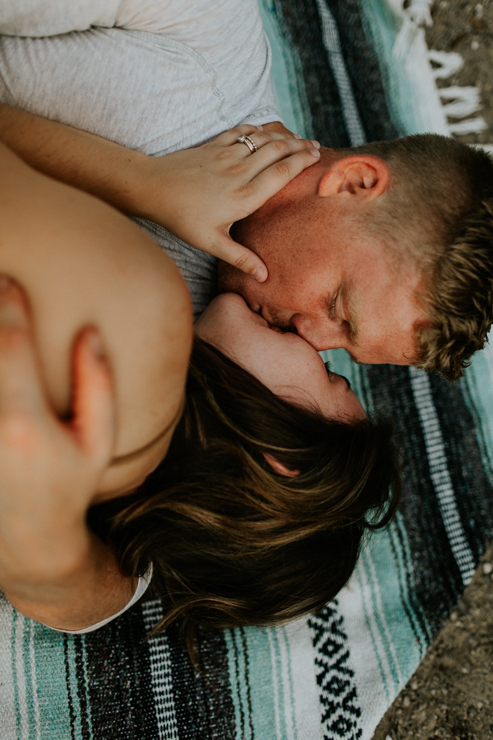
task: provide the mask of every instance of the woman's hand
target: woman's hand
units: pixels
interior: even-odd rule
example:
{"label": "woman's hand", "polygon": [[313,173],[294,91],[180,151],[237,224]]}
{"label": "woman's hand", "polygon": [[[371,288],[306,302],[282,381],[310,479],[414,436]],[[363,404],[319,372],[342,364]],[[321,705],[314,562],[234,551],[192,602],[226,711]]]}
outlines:
{"label": "woman's hand", "polygon": [[[289,132],[267,132],[250,125],[243,125],[224,133],[211,142],[194,149],[184,150],[161,157],[148,159],[142,172],[145,195],[140,195],[139,200],[146,210],[137,214],[160,224],[184,241],[229,263],[261,282],[267,278],[267,268],[258,256],[232,239],[229,234],[231,224],[251,214],[305,169],[319,160],[318,143],[296,138]],[[258,148],[252,153],[247,145],[236,140],[240,134],[247,134]]]}
{"label": "woman's hand", "polygon": [[18,286],[7,277],[0,277],[0,584],[12,601],[50,603],[50,585],[56,584],[59,596],[64,576],[73,572],[91,548],[91,536],[85,524],[85,512],[111,456],[114,440],[114,409],[111,377],[102,352],[99,336],[94,329],[85,329],[77,338],[74,349],[73,404],[71,419],[61,421],[55,414],[45,396],[26,300]]}

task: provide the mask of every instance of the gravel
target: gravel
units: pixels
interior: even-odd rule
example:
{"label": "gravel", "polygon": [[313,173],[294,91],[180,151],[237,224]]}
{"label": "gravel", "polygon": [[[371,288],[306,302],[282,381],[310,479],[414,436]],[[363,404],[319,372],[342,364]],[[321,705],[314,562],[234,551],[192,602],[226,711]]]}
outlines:
{"label": "gravel", "polygon": [[437,639],[408,683],[382,720],[374,736],[374,740],[431,740],[436,737],[445,740],[481,740],[493,737],[493,563],[493,544],[488,550],[480,564],[471,583]]}

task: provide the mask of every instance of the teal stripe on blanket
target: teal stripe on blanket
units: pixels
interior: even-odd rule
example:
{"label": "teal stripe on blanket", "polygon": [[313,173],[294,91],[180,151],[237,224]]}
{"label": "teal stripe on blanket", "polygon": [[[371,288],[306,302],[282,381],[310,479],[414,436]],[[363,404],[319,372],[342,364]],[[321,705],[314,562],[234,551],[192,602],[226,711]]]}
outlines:
{"label": "teal stripe on blanket", "polygon": [[295,727],[293,684],[291,673],[289,641],[283,628],[250,629],[235,629],[226,633],[232,699],[235,709],[236,737],[240,740],[252,740],[256,738],[276,737],[280,740],[297,737]]}
{"label": "teal stripe on blanket", "polygon": [[[432,639],[431,629],[423,609],[415,597],[413,587],[413,566],[412,555],[402,515],[398,512],[394,523],[390,526],[388,531],[391,543],[395,567],[398,573],[400,596],[403,609],[407,616],[410,628],[414,636],[414,641],[418,647],[418,652],[420,659],[423,657]],[[405,666],[404,671],[412,670],[413,663],[409,660]]]}
{"label": "teal stripe on blanket", "polygon": [[14,700],[16,720],[16,739],[22,737],[22,732],[21,728],[22,724],[21,704],[20,687],[20,672],[17,667],[16,650],[16,639],[17,625],[20,619],[20,617],[17,612],[13,609],[11,628],[11,645],[12,677],[14,692]]}
{"label": "teal stripe on blanket", "polygon": [[388,683],[392,697],[398,693],[424,655],[429,643],[429,631],[426,618],[422,612],[423,627],[419,623],[415,613],[416,603],[411,607],[411,595],[409,589],[409,581],[406,577],[412,565],[405,531],[402,526],[398,534],[399,520],[383,532],[378,532],[363,551],[362,558],[362,565],[366,573],[371,577],[369,590],[376,622],[380,633],[381,645],[388,663],[389,674],[393,678]]}
{"label": "teal stripe on blanket", "polygon": [[488,343],[484,350],[475,354],[473,360],[464,377],[460,382],[464,390],[464,397],[476,422],[476,433],[483,463],[485,470],[493,481],[493,352],[493,348]]}
{"label": "teal stripe on blanket", "polygon": [[313,130],[310,113],[310,109],[303,79],[302,65],[296,50],[289,42],[286,36],[286,30],[281,29],[282,19],[281,10],[275,8],[272,0],[259,0],[259,4],[264,27],[272,48],[272,76],[275,95],[281,116],[287,128],[307,138],[313,138]]}
{"label": "teal stripe on blanket", "polygon": [[35,738],[39,735],[40,723],[40,717],[39,696],[37,688],[33,635],[34,629],[34,623],[24,619],[22,622],[22,653],[24,668],[25,685],[26,713],[29,730],[29,737]]}
{"label": "teal stripe on blanket", "polygon": [[38,727],[36,721],[36,713],[33,706],[32,691],[31,662],[29,652],[29,639],[30,623],[21,615],[14,612],[12,624],[12,652],[14,663],[12,672],[15,683],[15,696],[17,716],[17,739],[22,740],[29,740],[38,736]]}
{"label": "teal stripe on blanket", "polygon": [[[374,685],[375,693],[381,697],[383,711],[397,695],[422,658],[429,644],[428,627],[424,614],[416,615],[418,609],[413,599],[408,576],[412,575],[410,555],[404,532],[398,530],[398,524],[394,524],[387,530],[376,533],[363,549],[354,575],[349,584],[349,588],[342,591],[338,598],[341,612],[344,616],[351,652],[351,665],[355,673],[356,685],[367,687],[369,679]],[[369,703],[362,701],[363,710]]]}
{"label": "teal stripe on blanket", "polygon": [[[36,740],[40,738],[50,738],[50,740],[67,740],[72,737],[76,740],[80,735],[72,735],[69,707],[69,699],[65,677],[65,661],[63,643],[63,635],[59,635],[24,617],[12,609],[11,638],[12,676],[14,688],[16,720],[16,740]],[[9,740],[15,738],[11,730],[4,728]]]}
{"label": "teal stripe on blanket", "polygon": [[[34,622],[30,622],[32,637],[36,646],[36,651],[32,651],[29,657],[29,662],[34,661],[32,667],[34,679],[36,683],[39,708],[40,738],[50,737],[54,740],[66,740],[73,737],[77,739],[81,737],[80,733],[72,734],[71,714],[70,710],[73,705],[73,695],[66,679],[66,661],[63,634],[53,632]],[[78,723],[80,728],[80,716]]]}

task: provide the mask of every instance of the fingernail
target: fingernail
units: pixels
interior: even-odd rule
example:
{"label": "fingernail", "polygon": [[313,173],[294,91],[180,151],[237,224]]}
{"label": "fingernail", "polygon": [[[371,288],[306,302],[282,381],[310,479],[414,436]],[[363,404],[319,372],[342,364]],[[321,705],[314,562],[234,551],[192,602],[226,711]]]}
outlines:
{"label": "fingernail", "polygon": [[320,143],[318,141],[314,140],[311,142],[314,147],[318,149],[320,148]]}
{"label": "fingernail", "polygon": [[251,274],[252,277],[259,282],[263,282],[265,279],[265,271],[261,268],[255,268]]}
{"label": "fingernail", "polygon": [[88,333],[88,343],[92,352],[97,358],[101,360],[105,358],[105,354],[103,344],[101,338],[99,334],[96,330],[90,330]]}
{"label": "fingernail", "polygon": [[316,149],[312,149],[314,150],[310,150],[311,154],[316,158],[319,158],[320,156],[320,151]]}
{"label": "fingernail", "polygon": [[260,125],[258,127],[257,125],[257,129],[260,131],[263,131],[263,127],[264,126]]}
{"label": "fingernail", "polygon": [[302,139],[302,136],[299,134],[294,134],[294,136],[293,134],[294,138],[298,139]]}
{"label": "fingernail", "polygon": [[11,278],[4,274],[0,274],[0,293],[4,293],[8,291],[13,285],[13,282]]}

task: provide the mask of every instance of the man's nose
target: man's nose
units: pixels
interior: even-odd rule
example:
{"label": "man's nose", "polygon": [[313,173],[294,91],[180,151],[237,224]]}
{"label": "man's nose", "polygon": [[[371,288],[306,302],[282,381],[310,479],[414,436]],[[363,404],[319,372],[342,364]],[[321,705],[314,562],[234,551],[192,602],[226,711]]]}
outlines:
{"label": "man's nose", "polygon": [[298,313],[291,316],[291,323],[297,331],[298,335],[314,347],[318,351],[344,347],[344,337],[340,326],[328,319],[314,318]]}

